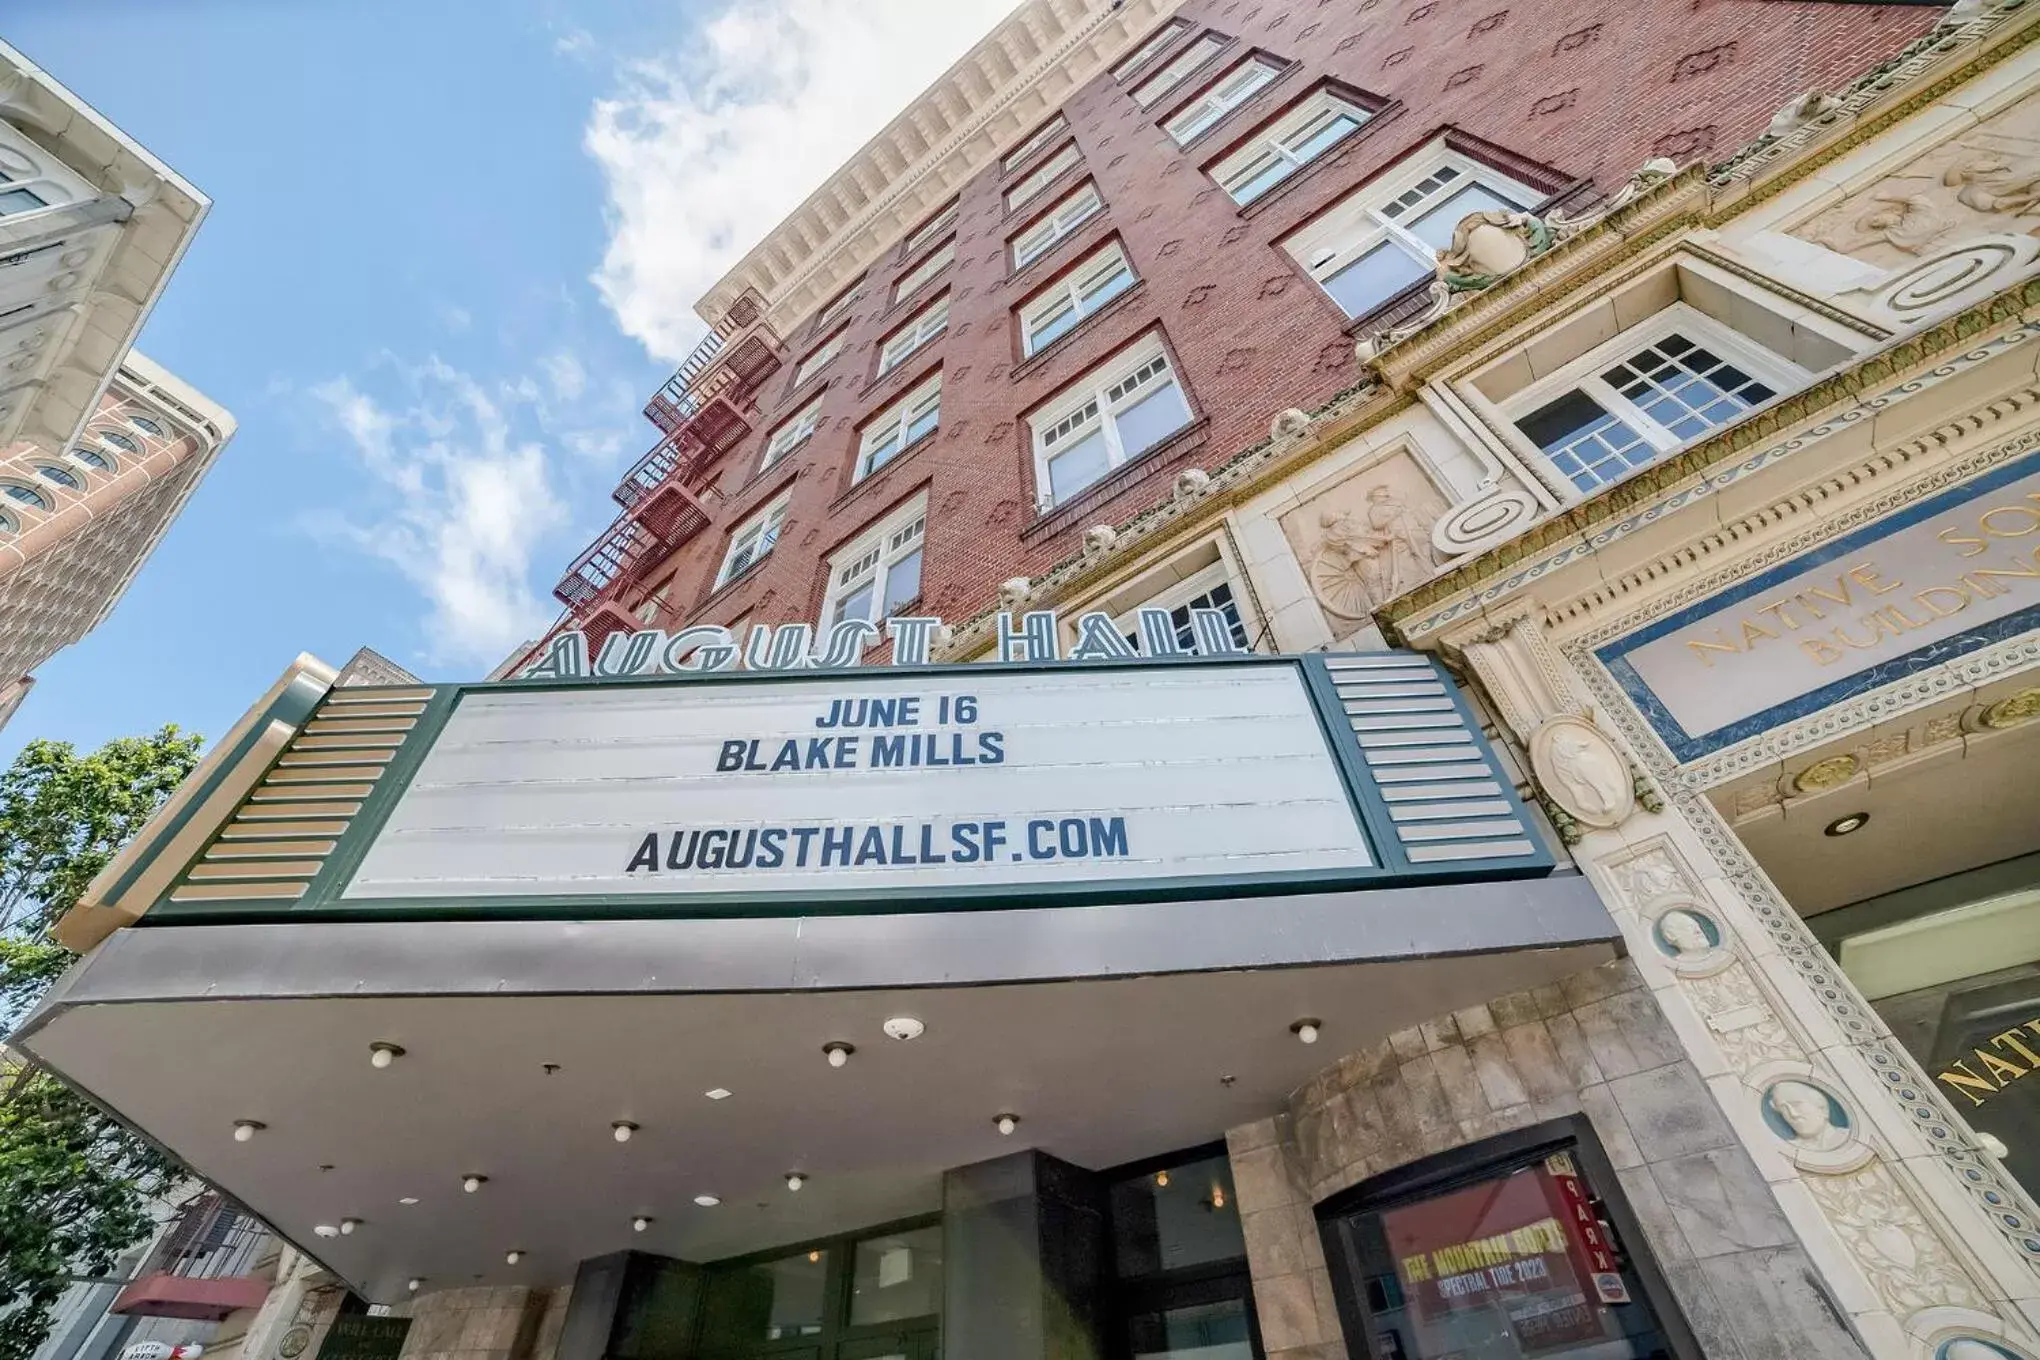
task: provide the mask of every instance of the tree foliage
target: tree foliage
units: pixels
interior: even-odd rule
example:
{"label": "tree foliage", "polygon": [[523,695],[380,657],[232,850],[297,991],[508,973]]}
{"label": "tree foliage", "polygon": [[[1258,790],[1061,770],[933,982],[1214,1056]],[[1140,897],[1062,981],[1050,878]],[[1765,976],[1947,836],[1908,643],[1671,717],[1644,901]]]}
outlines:
{"label": "tree foliage", "polygon": [[[0,1055],[0,1360],[27,1360],[50,1327],[51,1308],[74,1277],[108,1275],[123,1252],[145,1240],[151,1229],[148,1200],[168,1188],[181,1173],[172,1161],[55,1078]],[[50,929],[98,873],[171,794],[197,763],[201,739],[168,726],[149,736],[120,738],[82,757],[68,742],[32,741],[0,779],[0,1028],[12,1026],[66,969],[72,957],[50,937]]]}

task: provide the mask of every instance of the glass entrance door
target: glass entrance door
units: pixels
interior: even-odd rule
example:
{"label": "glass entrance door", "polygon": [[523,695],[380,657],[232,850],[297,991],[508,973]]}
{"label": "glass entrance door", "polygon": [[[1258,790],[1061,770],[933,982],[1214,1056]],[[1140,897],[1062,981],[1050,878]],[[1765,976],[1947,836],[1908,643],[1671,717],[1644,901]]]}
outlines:
{"label": "glass entrance door", "polygon": [[835,1348],[834,1360],[939,1360],[937,1331],[932,1326],[904,1330],[884,1335],[873,1335],[839,1343]]}

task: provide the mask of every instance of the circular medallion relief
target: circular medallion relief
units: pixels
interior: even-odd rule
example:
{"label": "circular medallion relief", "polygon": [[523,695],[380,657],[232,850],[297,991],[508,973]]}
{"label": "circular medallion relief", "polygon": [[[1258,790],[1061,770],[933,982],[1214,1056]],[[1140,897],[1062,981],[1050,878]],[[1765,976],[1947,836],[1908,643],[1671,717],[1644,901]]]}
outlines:
{"label": "circular medallion relief", "polygon": [[1995,729],[2010,728],[2040,716],[2040,686],[2024,689],[1987,707],[1980,720],[1983,726]]}
{"label": "circular medallion relief", "polygon": [[1792,787],[1799,792],[1816,792],[1838,787],[1855,777],[1861,767],[1861,761],[1854,755],[1839,755],[1815,762],[1793,778]]}
{"label": "circular medallion relief", "polygon": [[1766,1125],[1785,1146],[1790,1159],[1803,1170],[1836,1173],[1855,1169],[1874,1155],[1860,1133],[1857,1119],[1840,1092],[1806,1068],[1783,1070],[1759,1089],[1759,1111]]}
{"label": "circular medallion relief", "polygon": [[1549,719],[1533,733],[1529,744],[1532,767],[1542,791],[1559,807],[1586,826],[1607,829],[1621,825],[1636,809],[1635,782],[1625,759],[1608,738],[1583,717],[1564,715]]}

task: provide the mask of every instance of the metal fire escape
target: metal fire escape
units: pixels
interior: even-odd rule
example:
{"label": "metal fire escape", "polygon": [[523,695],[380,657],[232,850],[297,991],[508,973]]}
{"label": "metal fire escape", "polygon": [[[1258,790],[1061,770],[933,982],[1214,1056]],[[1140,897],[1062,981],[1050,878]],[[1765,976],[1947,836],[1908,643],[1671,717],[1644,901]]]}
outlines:
{"label": "metal fire escape", "polygon": [[714,521],[714,513],[705,494],[711,470],[752,432],[757,415],[755,398],[761,384],[786,361],[785,345],[766,318],[762,298],[747,290],[646,405],[645,415],[662,432],[659,442],[627,472],[612,495],[622,509],[616,520],[574,561],[553,592],[568,611],[554,631],[582,628],[594,649],[612,632],[637,626],[620,601],[631,588]]}

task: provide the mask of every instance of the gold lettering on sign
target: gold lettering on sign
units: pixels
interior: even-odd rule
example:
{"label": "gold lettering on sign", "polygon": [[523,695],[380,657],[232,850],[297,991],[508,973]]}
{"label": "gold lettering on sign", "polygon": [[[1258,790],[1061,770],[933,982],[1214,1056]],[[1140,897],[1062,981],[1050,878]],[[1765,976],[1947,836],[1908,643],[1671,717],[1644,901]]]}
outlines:
{"label": "gold lettering on sign", "polygon": [[1971,1066],[1971,1058],[1951,1060],[1936,1078],[1950,1089],[1966,1096],[1972,1108],[1982,1106],[1988,1098],[2001,1092],[2013,1082],[2040,1069],[2040,1055],[2027,1043],[2026,1032],[2040,1038],[2040,1019],[2035,1019],[1991,1037],[1991,1043],[2018,1056],[2028,1065],[2023,1067],[1998,1053],[1979,1047],[1973,1048],[1971,1057],[1984,1070],[1981,1074]]}
{"label": "gold lettering on sign", "polygon": [[[1958,573],[1914,587],[1888,574],[1874,559],[1864,559],[1843,567],[1830,579],[1757,604],[1730,622],[1715,625],[1711,636],[1686,638],[1684,648],[1707,669],[1716,669],[1720,658],[1750,656],[1766,642],[1788,640],[1818,667],[1844,661],[1852,652],[1871,650],[1960,613],[1979,602],[1995,599],[2020,589],[2016,582],[2040,581],[2040,550],[2020,544],[1992,565],[1973,564]],[[2040,490],[2019,500],[1987,506],[1968,524],[1939,529],[1935,537],[1962,559],[1973,559],[2018,540],[2040,535]],[[1880,600],[1899,591],[1909,592],[1899,599]]]}

